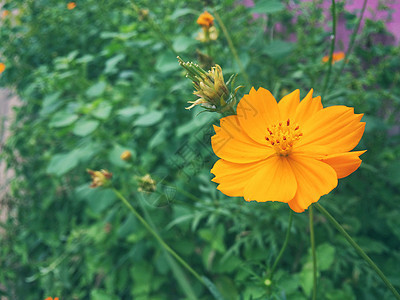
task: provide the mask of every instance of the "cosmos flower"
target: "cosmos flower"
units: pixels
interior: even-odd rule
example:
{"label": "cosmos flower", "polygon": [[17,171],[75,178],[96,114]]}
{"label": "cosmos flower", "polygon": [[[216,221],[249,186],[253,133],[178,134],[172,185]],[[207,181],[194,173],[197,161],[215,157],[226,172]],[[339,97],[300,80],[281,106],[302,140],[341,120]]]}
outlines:
{"label": "cosmos flower", "polygon": [[237,107],[237,114],[220,119],[220,127],[214,127],[216,133],[212,138],[212,146],[215,153],[221,159],[217,161],[211,171],[215,176],[212,180],[219,184],[218,189],[228,196],[243,196],[247,202],[254,200],[258,202],[275,201],[288,203],[291,209],[297,212],[302,212],[337,186],[338,178],[346,177],[357,169],[361,163],[359,156],[366,151],[349,152],[359,143],[364,131],[365,123],[361,122],[362,114],[354,114],[353,108],[342,106],[334,106],[323,108],[320,97],[312,98],[313,90],[300,102],[299,89],[287,95],[278,103],[269,91],[262,88],[256,90],[252,88],[249,94],[243,97]]}
{"label": "cosmos flower", "polygon": [[[334,64],[336,62],[343,60],[345,57],[345,53],[343,52],[334,52],[332,55],[332,64]],[[324,56],[321,61],[325,63],[329,61],[330,56]]]}
{"label": "cosmos flower", "polygon": [[71,10],[75,8],[76,7],[76,3],[74,2],[69,2],[67,5],[67,9]]}
{"label": "cosmos flower", "polygon": [[206,11],[202,13],[197,20],[197,24],[198,24],[204,28],[204,27],[209,28],[214,24],[214,18],[211,14]]}

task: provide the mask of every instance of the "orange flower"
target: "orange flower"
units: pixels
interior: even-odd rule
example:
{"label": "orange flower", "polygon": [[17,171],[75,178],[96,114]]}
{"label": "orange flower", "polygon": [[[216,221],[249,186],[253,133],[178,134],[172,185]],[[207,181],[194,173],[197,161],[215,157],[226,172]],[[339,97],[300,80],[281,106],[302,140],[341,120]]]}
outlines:
{"label": "orange flower", "polygon": [[2,15],[1,13],[2,18],[3,18],[7,17],[10,13],[10,11],[9,10],[6,10],[2,11]]}
{"label": "orange flower", "polygon": [[312,89],[300,103],[299,89],[287,95],[278,103],[269,91],[260,88],[256,91],[253,87],[249,94],[243,97],[237,107],[237,114],[222,118],[219,126],[214,127],[216,133],[212,138],[212,146],[215,154],[222,159],[217,161],[211,171],[216,176],[213,181],[219,183],[218,189],[228,196],[243,196],[247,202],[254,200],[258,202],[275,201],[288,203],[291,209],[297,212],[302,212],[323,195],[328,193],[337,186],[338,178],[346,177],[357,169],[361,163],[359,156],[366,151],[349,152],[357,145],[364,132],[365,123],[361,122],[362,114],[354,114],[353,108],[342,106],[333,106],[323,109],[320,97],[312,98]]}
{"label": "orange flower", "polygon": [[0,73],[1,75],[2,71],[3,73],[6,68],[5,64],[1,62],[0,63]]}
{"label": "orange flower", "polygon": [[[336,62],[343,60],[345,57],[345,53],[343,52],[334,52],[332,55],[332,64],[334,64]],[[329,61],[330,56],[324,56],[322,59],[323,62],[325,63]]]}
{"label": "orange flower", "polygon": [[197,24],[198,24],[203,27],[208,28],[212,26],[214,22],[214,18],[211,14],[206,11],[205,12],[201,14],[197,20]]}
{"label": "orange flower", "polygon": [[71,10],[75,8],[76,7],[76,3],[74,2],[69,2],[67,5],[67,9]]}

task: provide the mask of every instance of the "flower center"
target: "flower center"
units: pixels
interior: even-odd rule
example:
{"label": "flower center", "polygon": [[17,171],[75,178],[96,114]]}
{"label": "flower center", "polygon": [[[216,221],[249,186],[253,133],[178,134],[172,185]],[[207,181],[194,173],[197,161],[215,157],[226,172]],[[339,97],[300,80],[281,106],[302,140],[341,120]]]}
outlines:
{"label": "flower center", "polygon": [[297,124],[291,124],[289,119],[284,123],[280,122],[279,124],[271,126],[272,127],[267,128],[266,138],[265,136],[266,141],[270,143],[278,155],[283,156],[288,156],[292,151],[293,146],[296,141],[300,139],[303,134],[301,133]]}

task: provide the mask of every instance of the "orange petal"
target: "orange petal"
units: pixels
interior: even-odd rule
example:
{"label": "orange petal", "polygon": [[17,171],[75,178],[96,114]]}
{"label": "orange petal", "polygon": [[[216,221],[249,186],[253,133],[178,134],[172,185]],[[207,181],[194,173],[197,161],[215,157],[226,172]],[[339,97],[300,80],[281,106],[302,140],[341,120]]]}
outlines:
{"label": "orange petal", "polygon": [[297,108],[299,104],[300,98],[300,92],[298,89],[285,96],[279,101],[278,105],[280,112],[280,116],[282,121],[286,121],[287,119],[291,117],[293,118],[295,114]]}
{"label": "orange petal", "polygon": [[290,155],[288,160],[295,176],[297,183],[297,190],[296,194],[291,202],[289,202],[290,207],[297,212],[301,212],[300,210],[306,209],[313,203],[318,201],[321,196],[328,193],[337,186],[337,175],[334,169],[328,164],[315,159],[298,155]]}
{"label": "orange petal", "polygon": [[233,115],[221,119],[220,121],[221,127],[214,126],[216,133],[211,139],[212,146],[215,154],[219,157],[230,162],[241,163],[246,163],[258,161],[265,159],[275,153],[271,146],[268,146],[264,138],[264,145],[259,144],[246,135],[246,134],[240,126],[237,115]]}
{"label": "orange petal", "polygon": [[352,150],[358,143],[361,138],[364,131],[365,123],[360,122],[362,115],[358,115],[354,114],[353,109],[345,106],[331,106],[315,113],[301,128],[303,136],[296,145],[296,151],[302,152],[302,146],[325,146],[330,150],[324,155],[329,154],[342,153]]}
{"label": "orange petal", "polygon": [[298,205],[297,198],[293,198],[292,200],[288,202],[289,207],[295,212],[299,213],[304,212],[304,209]]}
{"label": "orange petal", "polygon": [[258,202],[272,201],[289,202],[295,195],[297,187],[296,179],[286,157],[278,156],[272,156],[264,161],[263,167],[258,170],[253,177],[249,180],[244,189],[244,197],[246,201],[250,201],[254,200]]}
{"label": "orange petal", "polygon": [[211,180],[219,184],[218,189],[225,194],[232,197],[244,195],[244,188],[247,184],[257,172],[260,168],[264,167],[265,163],[264,161],[259,162],[255,163],[242,164],[238,164],[230,162],[221,159],[216,162],[210,172],[216,176]]}
{"label": "orange petal", "polygon": [[279,120],[279,111],[277,102],[270,92],[266,89],[260,88],[256,91],[253,87],[249,94],[244,96],[240,101],[237,107],[237,116],[241,126],[249,137],[261,144],[265,143],[266,129],[267,127],[277,123]]}
{"label": "orange petal", "polygon": [[358,157],[367,151],[356,151],[354,152],[350,152],[338,154],[330,155],[322,159],[321,161],[326,163],[330,165],[336,172],[338,178],[343,178],[349,175],[359,168],[362,160]]}
{"label": "orange petal", "polygon": [[303,124],[315,114],[315,113],[323,108],[321,101],[321,97],[312,98],[313,90],[312,88],[310,91],[302,101],[301,101],[296,110],[295,117],[296,122],[300,123],[298,124]]}

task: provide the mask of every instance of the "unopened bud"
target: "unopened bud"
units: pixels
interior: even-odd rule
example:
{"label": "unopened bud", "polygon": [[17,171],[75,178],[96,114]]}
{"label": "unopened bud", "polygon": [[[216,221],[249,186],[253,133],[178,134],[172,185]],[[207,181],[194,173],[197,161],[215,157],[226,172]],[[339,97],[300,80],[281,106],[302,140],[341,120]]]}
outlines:
{"label": "unopened bud", "polygon": [[208,71],[203,70],[200,66],[191,62],[187,63],[183,61],[180,57],[178,57],[179,63],[187,72],[187,77],[192,80],[195,89],[194,94],[200,98],[195,101],[188,101],[192,104],[186,109],[190,109],[197,105],[200,105],[209,111],[220,112],[224,112],[232,109],[236,102],[235,96],[238,89],[237,87],[232,94],[229,90],[227,86],[233,80],[235,76],[231,76],[227,83],[225,83],[221,67],[217,64]]}
{"label": "unopened bud", "polygon": [[129,161],[131,159],[132,155],[130,151],[128,150],[127,150],[123,152],[120,156],[121,159],[125,161]]}

